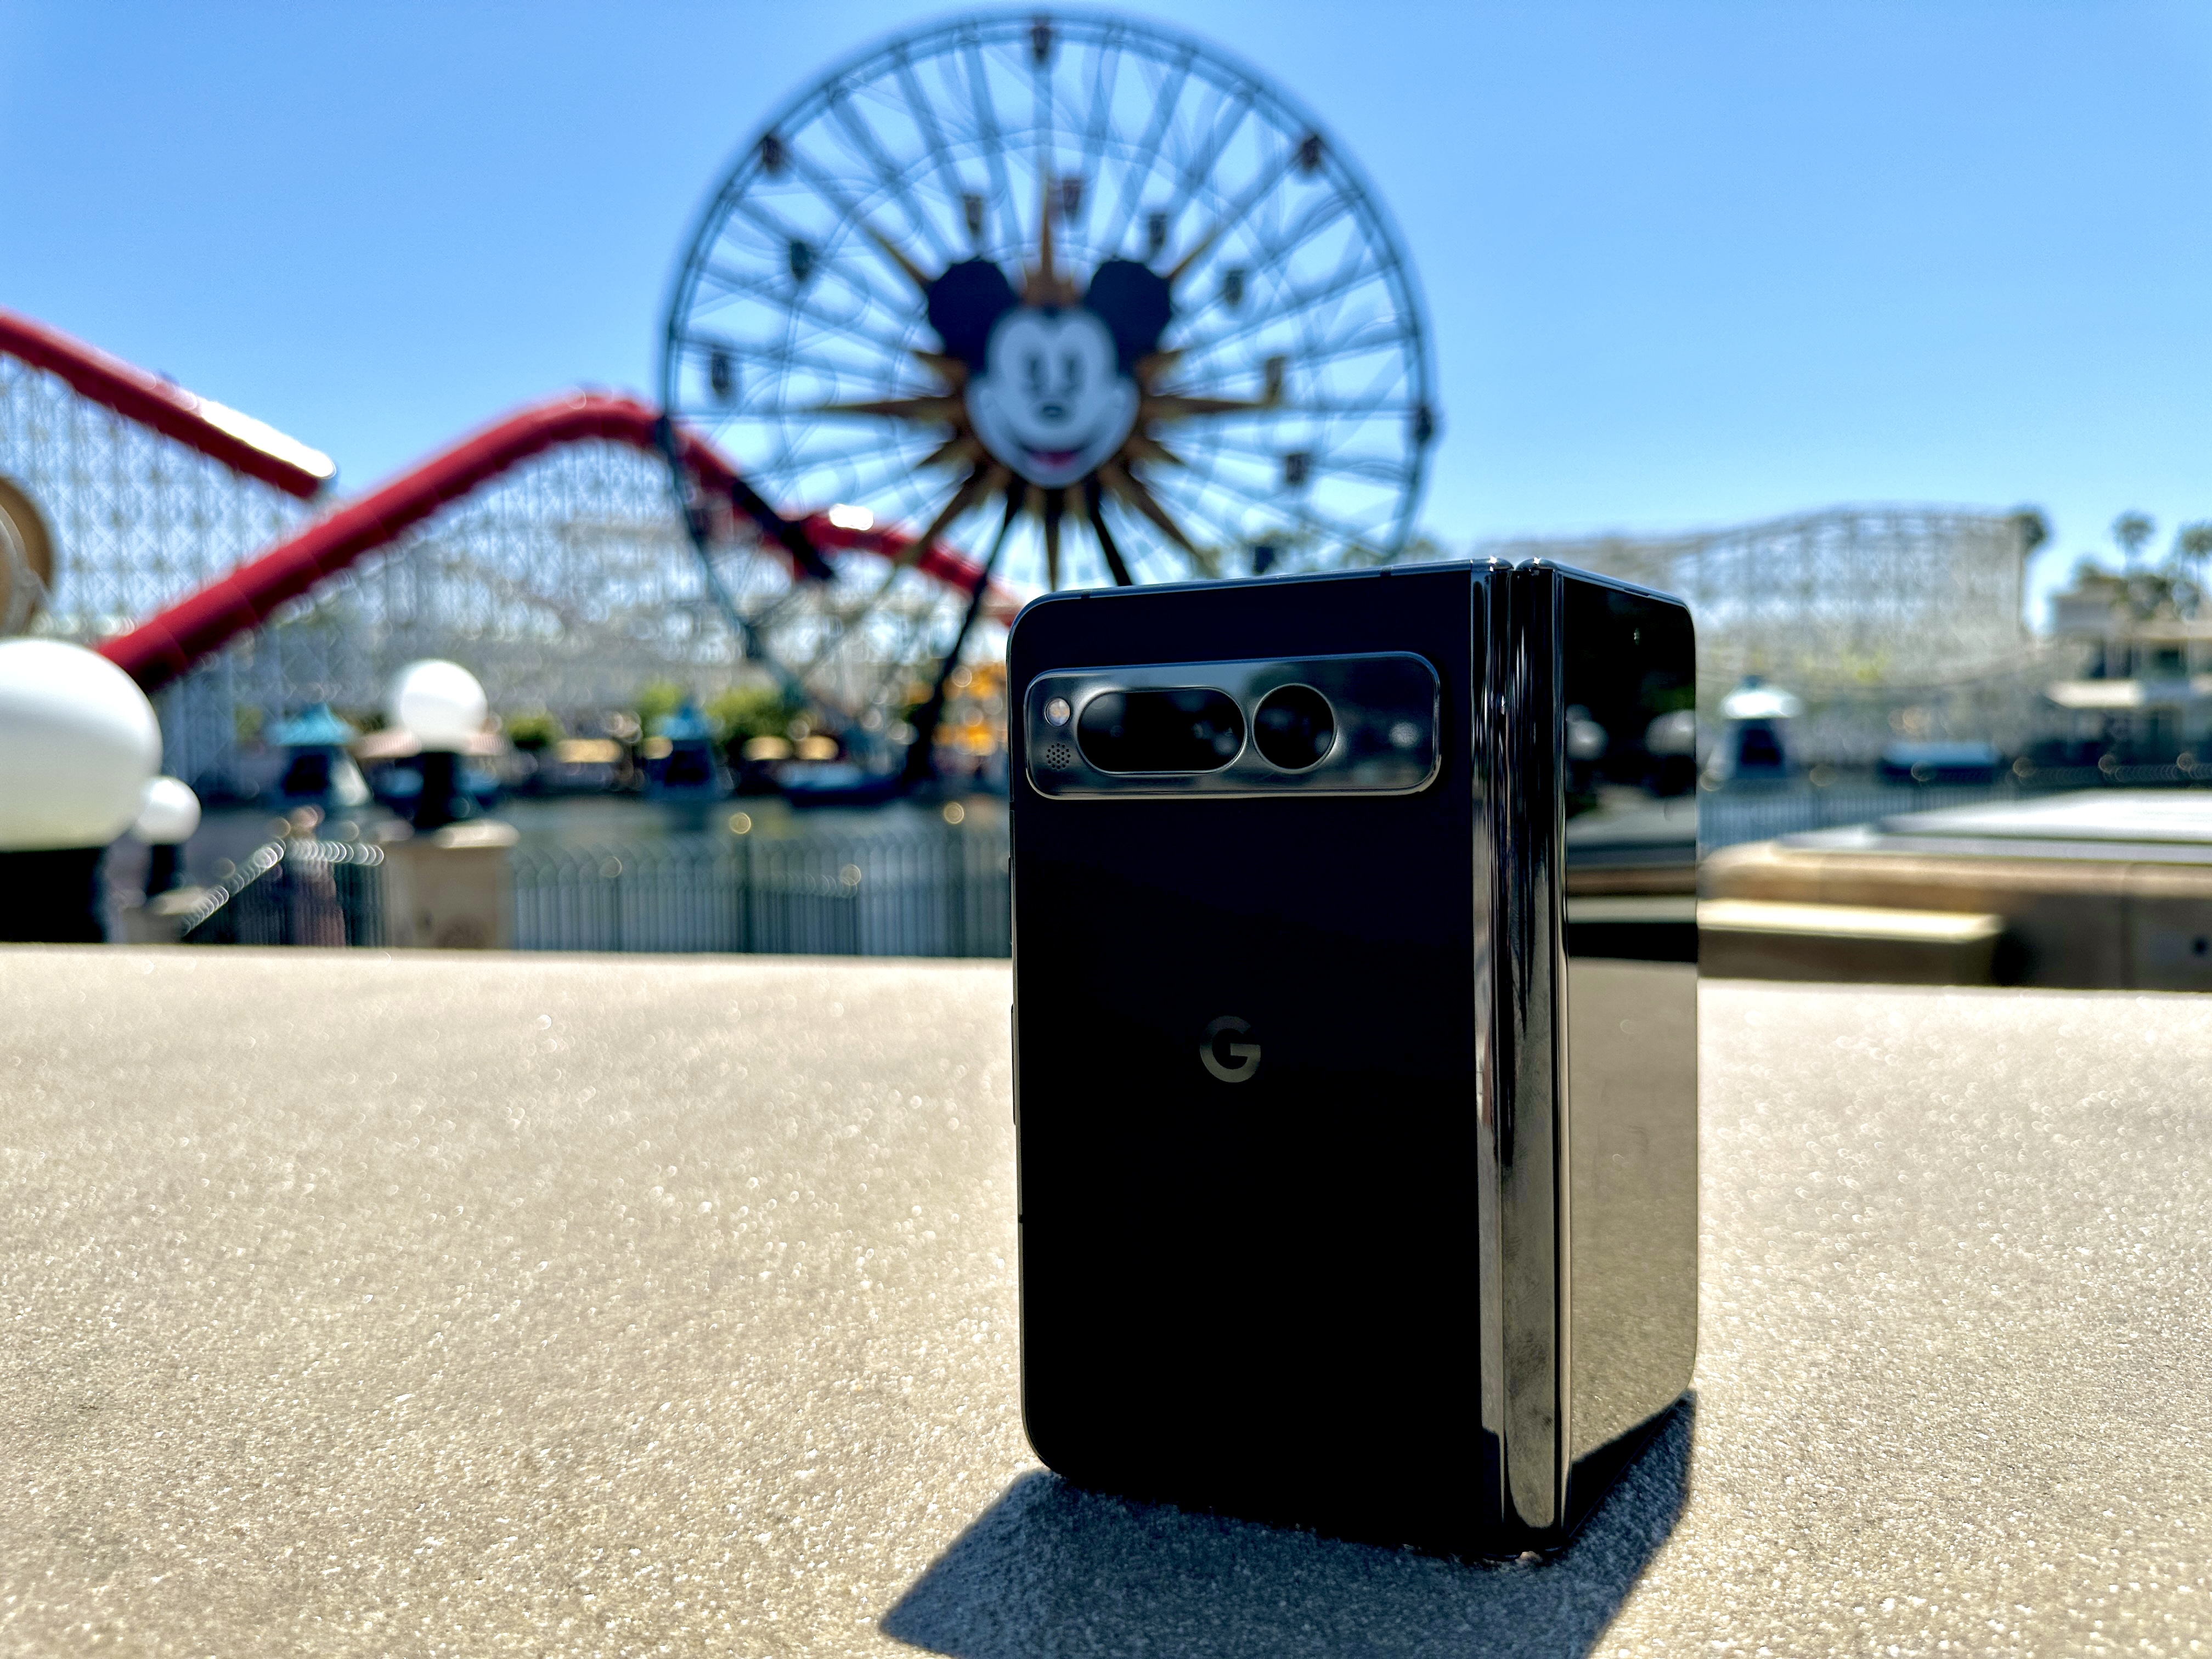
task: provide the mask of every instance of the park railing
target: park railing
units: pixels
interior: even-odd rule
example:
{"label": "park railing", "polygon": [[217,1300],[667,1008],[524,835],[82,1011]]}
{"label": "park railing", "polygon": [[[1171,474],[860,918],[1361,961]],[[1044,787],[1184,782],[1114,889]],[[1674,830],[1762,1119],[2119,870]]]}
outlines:
{"label": "park railing", "polygon": [[1705,851],[1797,833],[1871,823],[1889,816],[2023,799],[2031,793],[2013,783],[1960,785],[1851,783],[1820,787],[1798,781],[1785,785],[1733,787],[1702,793],[1699,803],[1699,842]]}
{"label": "park railing", "polygon": [[[535,951],[1005,957],[1012,948],[1008,845],[1005,826],[972,823],[788,837],[684,836],[591,847],[520,845],[512,854],[516,948]],[[382,849],[359,843],[288,839],[261,847],[186,920],[189,943],[383,945]],[[1974,785],[1851,783],[1729,787],[1700,796],[1700,844],[1706,850],[1802,832],[1874,822],[1892,815],[2031,798],[2090,782],[2139,787],[2212,784],[2212,768],[2091,769]]]}
{"label": "park railing", "polygon": [[801,839],[690,836],[593,848],[517,847],[514,854],[515,945],[526,950],[1003,957],[1012,948],[1006,836],[1003,830],[948,827]]}
{"label": "park railing", "polygon": [[269,842],[258,848],[183,919],[181,937],[184,943],[271,945],[380,945],[384,943],[382,848],[357,842],[289,838]]}
{"label": "park railing", "polygon": [[1705,850],[1804,832],[1874,823],[1894,815],[2046,798],[2056,793],[2100,787],[2164,788],[2212,786],[2212,765],[2111,766],[2035,768],[1986,783],[1891,782],[1854,780],[1824,785],[1805,778],[1776,785],[1733,784],[1700,795],[1698,837]]}

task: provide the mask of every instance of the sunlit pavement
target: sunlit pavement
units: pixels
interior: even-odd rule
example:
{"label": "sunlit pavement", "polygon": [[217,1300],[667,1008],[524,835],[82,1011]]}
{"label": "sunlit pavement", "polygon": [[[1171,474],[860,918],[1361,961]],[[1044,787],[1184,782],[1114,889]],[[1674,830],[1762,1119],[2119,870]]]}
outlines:
{"label": "sunlit pavement", "polygon": [[0,952],[0,1149],[10,1203],[0,1223],[0,1652],[802,1653],[1397,1655],[1747,1652],[2191,1651],[2212,1617],[2212,1003],[2179,997],[1714,984],[1705,990],[1704,1327],[1696,1396],[1573,1547],[1546,1562],[1464,1565],[1086,1497],[1037,1472],[1019,1430],[1006,997],[1003,965],[15,949]]}

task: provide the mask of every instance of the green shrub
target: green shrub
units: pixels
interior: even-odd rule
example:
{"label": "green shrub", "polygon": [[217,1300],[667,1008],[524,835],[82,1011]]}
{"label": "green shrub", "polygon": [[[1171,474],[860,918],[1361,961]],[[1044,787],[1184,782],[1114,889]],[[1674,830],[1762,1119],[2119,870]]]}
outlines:
{"label": "green shrub", "polygon": [[649,735],[656,733],[661,723],[674,714],[688,699],[686,690],[672,682],[657,681],[647,684],[638,693],[634,706],[634,711],[644,732]]}
{"label": "green shrub", "polygon": [[740,743],[759,736],[784,736],[793,716],[799,712],[778,690],[763,686],[740,686],[726,690],[710,701],[704,711],[714,730],[725,743]]}
{"label": "green shrub", "polygon": [[532,752],[548,748],[565,736],[562,722],[549,712],[538,711],[512,715],[505,720],[504,729],[508,740],[516,750]]}

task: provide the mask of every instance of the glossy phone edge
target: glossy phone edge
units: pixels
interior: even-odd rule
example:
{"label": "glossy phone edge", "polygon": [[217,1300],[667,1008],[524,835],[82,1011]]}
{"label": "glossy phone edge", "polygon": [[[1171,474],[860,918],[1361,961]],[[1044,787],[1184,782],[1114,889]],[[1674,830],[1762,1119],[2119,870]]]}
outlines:
{"label": "glossy phone edge", "polygon": [[1562,586],[1552,570],[1522,567],[1502,573],[1491,583],[1484,641],[1485,812],[1491,922],[1487,995],[1478,1010],[1479,1051],[1486,1054],[1478,1188],[1485,1245],[1481,1305],[1485,1425],[1499,1448],[1496,1524],[1504,1540],[1540,1545],[1562,1534],[1565,1516],[1570,1278],[1565,1271],[1568,1191],[1560,994],[1565,982],[1558,865],[1564,835],[1558,676]]}
{"label": "glossy phone edge", "polygon": [[[1483,1423],[1498,1444],[1498,1477],[1493,1524],[1500,1548],[1554,1548],[1565,1543],[1674,1407],[1671,1401],[1609,1442],[1574,1458],[1573,1101],[1567,1047],[1571,1022],[1565,923],[1565,600],[1570,582],[1583,581],[1680,606],[1680,596],[1537,559],[1476,583],[1476,640],[1485,649],[1483,763],[1475,771],[1484,801],[1492,927],[1487,964],[1476,963],[1478,1077],[1484,1093],[1477,1187],[1483,1237],[1480,1297]],[[1577,1470],[1596,1480],[1583,1497]]]}

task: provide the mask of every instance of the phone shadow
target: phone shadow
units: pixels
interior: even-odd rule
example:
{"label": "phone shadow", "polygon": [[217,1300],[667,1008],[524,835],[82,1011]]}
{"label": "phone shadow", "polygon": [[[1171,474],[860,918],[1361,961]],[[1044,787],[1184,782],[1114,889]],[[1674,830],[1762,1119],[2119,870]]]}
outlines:
{"label": "phone shadow", "polygon": [[883,1633],[915,1646],[960,1659],[1036,1659],[1036,1656],[1162,1654],[1199,1659],[1436,1659],[1446,1655],[1563,1659],[1588,1654],[1677,1521],[1686,1498],[1694,1425],[1694,1395],[1684,1400],[1568,1547],[1541,1561],[1466,1562],[1366,1546],[1085,1492],[1043,1471],[1018,1478],[920,1578],[880,1622]]}

